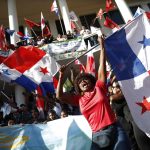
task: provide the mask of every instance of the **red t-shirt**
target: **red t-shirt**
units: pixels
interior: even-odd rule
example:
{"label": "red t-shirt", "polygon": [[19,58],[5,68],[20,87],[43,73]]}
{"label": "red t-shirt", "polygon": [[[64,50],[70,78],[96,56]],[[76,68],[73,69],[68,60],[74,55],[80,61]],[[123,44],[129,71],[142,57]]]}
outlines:
{"label": "red t-shirt", "polygon": [[107,89],[106,84],[99,80],[96,83],[94,90],[91,92],[85,92],[83,96],[74,96],[73,99],[74,102],[79,103],[80,108],[81,112],[85,117],[89,123],[93,132],[96,132],[101,129],[107,126],[116,122],[116,118],[115,115],[112,110],[109,103],[107,95]]}

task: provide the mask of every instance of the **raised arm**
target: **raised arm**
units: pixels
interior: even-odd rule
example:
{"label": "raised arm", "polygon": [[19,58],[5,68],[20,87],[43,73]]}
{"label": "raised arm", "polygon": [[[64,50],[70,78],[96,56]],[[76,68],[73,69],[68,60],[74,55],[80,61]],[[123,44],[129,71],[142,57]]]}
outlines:
{"label": "raised arm", "polygon": [[98,40],[100,44],[100,51],[99,64],[98,75],[98,79],[101,80],[101,81],[106,83],[106,57],[104,45],[104,37],[102,36],[98,38]]}
{"label": "raised arm", "polygon": [[69,104],[77,106],[78,104],[78,103],[74,101],[74,96],[76,96],[72,93],[64,93],[63,91],[63,87],[64,81],[63,83],[64,72],[66,68],[66,66],[62,66],[59,71],[59,78],[57,87],[56,98],[61,101]]}

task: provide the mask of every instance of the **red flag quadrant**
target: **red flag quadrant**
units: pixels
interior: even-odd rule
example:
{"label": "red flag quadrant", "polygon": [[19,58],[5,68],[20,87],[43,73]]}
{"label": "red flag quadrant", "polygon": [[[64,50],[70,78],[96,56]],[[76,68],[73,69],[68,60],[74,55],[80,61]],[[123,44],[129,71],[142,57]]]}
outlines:
{"label": "red flag quadrant", "polygon": [[115,8],[115,6],[112,1],[113,0],[106,0],[106,12],[110,11]]}
{"label": "red flag quadrant", "polygon": [[7,45],[6,37],[5,34],[5,30],[2,24],[0,27],[0,49],[4,51],[7,51],[8,50]]}
{"label": "red flag quadrant", "polygon": [[40,25],[32,21],[25,18],[24,19],[26,24],[31,28],[33,28],[35,26],[40,27]]}
{"label": "red flag quadrant", "polygon": [[[86,68],[86,72],[92,74],[94,77],[95,75],[95,63],[94,56],[92,51],[91,51],[87,53],[87,61]],[[88,43],[88,49],[91,49],[91,46],[89,40]]]}
{"label": "red flag quadrant", "polygon": [[76,61],[75,59],[75,63],[74,61],[75,65],[79,65],[80,69],[80,72],[85,72],[86,70],[85,66],[81,63],[79,59],[77,59]]}
{"label": "red flag quadrant", "polygon": [[120,28],[119,25],[118,25],[112,20],[108,17],[107,16],[104,22],[104,26],[112,29],[116,28],[119,29]]}

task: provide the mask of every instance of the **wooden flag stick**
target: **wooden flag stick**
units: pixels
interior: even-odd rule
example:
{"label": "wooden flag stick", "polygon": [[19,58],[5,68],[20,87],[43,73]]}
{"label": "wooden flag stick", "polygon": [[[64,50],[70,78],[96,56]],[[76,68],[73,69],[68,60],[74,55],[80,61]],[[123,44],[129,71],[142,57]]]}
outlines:
{"label": "wooden flag stick", "polygon": [[80,58],[92,50],[98,46],[100,45],[98,44],[96,44],[96,45],[92,47],[92,48],[88,50],[84,53],[82,54],[78,57],[74,59],[65,65],[67,67],[77,60],[78,59]]}
{"label": "wooden flag stick", "polygon": [[31,28],[32,31],[36,37],[37,38],[38,37],[34,30]]}

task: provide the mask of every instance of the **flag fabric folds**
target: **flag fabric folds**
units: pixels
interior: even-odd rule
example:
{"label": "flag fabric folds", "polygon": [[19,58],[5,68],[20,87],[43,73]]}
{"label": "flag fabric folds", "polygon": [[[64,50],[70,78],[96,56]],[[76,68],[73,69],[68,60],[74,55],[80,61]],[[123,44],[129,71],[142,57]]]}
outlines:
{"label": "flag fabric folds", "polygon": [[105,45],[108,59],[116,76],[116,77],[119,81],[122,91],[125,97],[135,122],[144,132],[149,133],[150,133],[150,122],[149,118],[150,108],[150,91],[149,93],[150,85],[150,29],[150,25],[147,18],[145,14],[142,14],[130,22],[122,28],[113,34],[105,40]]}
{"label": "flag fabric folds", "polygon": [[59,65],[56,62],[56,61],[43,51],[38,49],[38,48],[31,46],[24,46],[20,47],[11,55],[0,65],[0,69],[1,77],[5,80],[10,82],[14,82],[19,84],[25,88],[29,91],[33,91],[37,89],[39,87],[41,88],[43,95],[45,95],[47,91],[48,92],[54,93],[53,81],[53,77],[58,70],[59,69]]}
{"label": "flag fabric folds", "polygon": [[115,6],[112,1],[113,0],[106,0],[106,12],[110,11],[115,8]]}
{"label": "flag fabric folds", "polygon": [[116,28],[119,29],[120,28],[119,25],[118,25],[108,17],[107,16],[104,22],[104,26],[112,29]]}
{"label": "flag fabric folds", "polygon": [[75,61],[75,65],[79,65],[80,69],[80,72],[85,72],[86,70],[85,66],[81,63],[79,59],[78,59],[76,60]]}
{"label": "flag fabric folds", "polygon": [[[95,63],[94,56],[92,51],[91,51],[87,53],[87,61],[86,68],[86,72],[92,74],[94,77],[95,75]],[[88,43],[88,49],[91,49],[91,46],[89,40]]]}
{"label": "flag fabric folds", "polygon": [[6,32],[11,36],[14,34],[15,30],[6,29]]}
{"label": "flag fabric folds", "polygon": [[35,26],[40,27],[40,25],[32,21],[25,18],[24,19],[27,25],[31,28],[33,28]]}
{"label": "flag fabric folds", "polygon": [[43,30],[43,37],[46,37],[51,35],[50,29],[49,29],[47,25],[46,25],[44,29]]}
{"label": "flag fabric folds", "polygon": [[0,27],[0,49],[4,51],[7,51],[8,50],[7,45],[6,37],[5,34],[5,30],[2,24]]}

